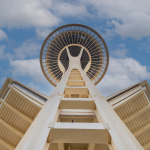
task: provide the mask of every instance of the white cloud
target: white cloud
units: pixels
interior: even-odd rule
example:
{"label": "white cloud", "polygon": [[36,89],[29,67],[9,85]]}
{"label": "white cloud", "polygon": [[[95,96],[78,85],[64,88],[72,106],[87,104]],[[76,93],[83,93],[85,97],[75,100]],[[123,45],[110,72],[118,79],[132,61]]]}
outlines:
{"label": "white cloud", "polygon": [[[120,35],[123,37],[129,37],[138,38],[150,36],[150,32],[149,28],[150,24],[150,10],[149,8],[150,4],[150,0],[136,0],[138,1],[132,0],[121,1],[119,0],[88,0],[76,1],[44,0],[43,1],[37,0],[31,0],[33,1],[28,0],[24,1],[14,0],[1,0],[0,11],[0,27],[28,27],[32,26],[40,28],[46,28],[44,29],[37,29],[37,35],[45,37],[46,35],[45,30],[50,30],[50,28],[54,26],[59,24],[62,20],[62,18],[69,17],[75,17],[83,20],[85,16],[88,17],[93,17],[93,19],[98,19],[109,22],[107,25],[112,25],[110,30],[106,25],[106,36],[111,36],[115,33]],[[6,34],[5,37],[6,39]]]}
{"label": "white cloud", "polygon": [[43,1],[37,0],[28,0],[24,1],[16,0],[10,0],[4,1],[6,0],[1,0],[0,11],[0,18],[1,22],[0,23],[0,27],[6,27],[10,28],[17,27],[28,27],[32,26],[39,27],[45,27],[47,28],[52,27],[59,24],[60,21],[61,23],[61,17],[72,16],[79,16],[77,17],[86,16],[91,16],[89,12],[88,14],[87,8],[86,6],[80,3],[64,2],[65,1],[55,0],[41,0]]}
{"label": "white cloud", "polygon": [[0,40],[7,39],[8,38],[6,33],[2,30],[0,28]]}
{"label": "white cloud", "polygon": [[140,47],[138,47],[142,50],[146,50],[148,54],[149,52],[150,54],[150,38],[149,38],[145,41],[140,43]]}
{"label": "white cloud", "polygon": [[104,78],[97,86],[100,92],[105,96],[107,96],[114,93],[124,89],[125,88],[146,79],[150,79],[150,73],[147,68],[146,66],[142,66],[139,62],[132,58],[123,58],[117,59],[110,57],[110,61],[109,65],[108,70]]}
{"label": "white cloud", "polygon": [[118,49],[114,51],[110,52],[112,53],[112,55],[119,57],[126,57],[126,55],[128,52],[129,51],[125,48],[125,44],[123,43],[118,45]]}
{"label": "white cloud", "polygon": [[16,77],[24,77],[28,78],[27,77],[31,78],[32,82],[26,83],[24,84],[28,84],[28,86],[41,92],[49,96],[53,92],[54,88],[47,80],[44,76],[41,69],[39,59],[32,59],[28,60],[11,60],[9,64],[10,64],[10,70],[13,76]]}
{"label": "white cloud", "polygon": [[47,28],[38,27],[37,29],[36,27],[36,31],[38,38],[46,39],[45,38],[53,31],[51,29]]}
{"label": "white cloud", "polygon": [[11,52],[6,52],[6,46],[2,45],[0,47],[0,59],[8,59],[9,60],[13,58],[15,56],[10,53]]}
{"label": "white cloud", "polygon": [[[5,0],[1,0],[0,11],[0,18],[1,22],[0,23],[0,27],[14,28],[29,27],[33,26],[36,27],[36,31],[39,38],[40,37],[45,38],[50,32],[51,31],[51,27],[58,25],[62,20],[61,18],[71,16],[80,18],[86,16],[91,17],[91,14],[87,12],[87,7],[84,5],[80,3],[64,2],[65,1],[55,0],[41,0],[43,1],[37,0],[31,0],[33,1],[28,0],[24,1],[16,0],[7,0],[7,3]],[[0,36],[0,40],[1,38],[5,38],[7,37],[4,31],[3,33],[3,37]],[[0,30],[1,33],[3,31],[1,30]]]}
{"label": "white cloud", "polygon": [[35,0],[28,0],[24,1],[16,0],[10,0],[4,1],[6,0],[1,0],[0,11],[0,17],[1,23],[0,21],[0,26],[15,27],[20,27],[39,26],[44,26],[48,27],[56,25],[59,23],[60,19],[55,16],[49,11],[49,7],[51,6],[51,3],[47,1],[47,5],[44,3],[46,3],[45,1]]}
{"label": "white cloud", "polygon": [[115,34],[116,33],[112,30],[100,27],[102,31],[103,28],[104,32],[104,33],[101,31],[103,33],[101,34],[104,39],[111,40],[112,38]]}
{"label": "white cloud", "polygon": [[2,77],[0,80],[0,85],[3,85],[7,78],[6,77]]}
{"label": "white cloud", "polygon": [[0,59],[5,59],[4,53],[5,47],[6,46],[2,45],[0,47]]}
{"label": "white cloud", "polygon": [[19,47],[13,50],[15,54],[15,57],[23,59],[27,56],[31,56],[29,57],[39,55],[41,47],[41,45],[36,43],[37,42],[35,42],[31,40],[27,40],[29,41],[22,42],[24,43]]}
{"label": "white cloud", "polygon": [[15,76],[25,76],[32,77],[34,81],[36,81],[42,83],[44,80],[45,82],[45,79],[40,67],[40,64],[39,59],[31,59],[29,60],[11,60],[9,64],[10,64],[12,74]]}
{"label": "white cloud", "polygon": [[39,90],[40,89],[39,85],[35,85],[35,83],[33,82],[31,82],[27,85],[30,87],[36,90]]}
{"label": "white cloud", "polygon": [[7,60],[16,59],[25,59],[27,57],[33,57],[38,55],[39,57],[41,46],[41,45],[36,43],[36,42],[32,40],[28,40],[24,42],[23,42],[21,46],[17,48],[13,49],[13,51],[11,53],[5,50],[6,49],[4,45],[0,46],[0,59],[9,59]]}
{"label": "white cloud", "polygon": [[131,12],[130,14],[126,15],[125,19],[121,21],[123,21],[123,23],[118,23],[120,22],[113,20],[111,23],[116,26],[115,27],[114,32],[115,32],[123,37],[133,37],[137,39],[141,38],[142,37],[146,37],[150,36],[150,32],[149,28],[150,24],[150,15],[146,14],[146,12],[140,12],[136,11],[138,12]]}
{"label": "white cloud", "polygon": [[71,3],[67,2],[57,1],[58,2],[53,1],[53,6],[52,8],[55,12],[57,14],[60,16],[66,17],[67,15],[67,17],[70,16],[75,16],[79,18],[80,18],[84,16],[92,17],[92,16],[88,11],[86,5],[82,4],[79,0],[79,3],[78,1],[70,2]]}
{"label": "white cloud", "polygon": [[88,6],[93,10],[96,10],[92,12],[96,12],[95,16],[104,19],[109,19],[110,21],[110,23],[108,25],[112,24],[112,33],[114,33],[114,32],[124,37],[128,37],[139,38],[143,37],[150,36],[150,32],[149,28],[150,24],[150,11],[149,7],[150,5],[150,1],[148,0],[126,0],[122,1],[118,0],[91,0],[83,0],[78,2],[83,3]]}

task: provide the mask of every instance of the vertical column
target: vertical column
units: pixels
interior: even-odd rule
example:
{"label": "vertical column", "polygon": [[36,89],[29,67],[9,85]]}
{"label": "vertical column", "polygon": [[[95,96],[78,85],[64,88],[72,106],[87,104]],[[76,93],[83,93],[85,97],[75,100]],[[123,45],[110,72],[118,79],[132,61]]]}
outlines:
{"label": "vertical column", "polygon": [[103,97],[96,87],[92,82],[87,76],[83,70],[81,69],[80,68],[80,72],[88,88],[91,95],[95,101],[95,104],[101,116],[105,123],[108,123],[109,128],[110,128],[109,132],[118,150],[143,150],[142,146],[140,144],[135,138],[129,130],[125,125],[120,119],[112,108]]}
{"label": "vertical column", "polygon": [[66,73],[64,75],[62,79],[54,91],[49,99],[43,107],[34,121],[22,139],[16,148],[16,150],[41,150],[43,149],[47,139],[48,135],[50,131],[49,124],[53,122],[57,113],[58,107],[60,103],[60,98],[61,100],[63,95],[64,89],[65,87],[71,70],[69,68]]}
{"label": "vertical column", "polygon": [[58,143],[58,150],[64,150],[64,144],[62,143]]}
{"label": "vertical column", "polygon": [[95,144],[96,143],[89,143],[88,150],[94,150]]}

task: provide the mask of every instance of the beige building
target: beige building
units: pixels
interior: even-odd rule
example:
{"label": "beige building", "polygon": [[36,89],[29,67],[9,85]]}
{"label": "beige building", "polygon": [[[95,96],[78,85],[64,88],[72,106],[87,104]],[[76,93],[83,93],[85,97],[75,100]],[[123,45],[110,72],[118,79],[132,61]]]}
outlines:
{"label": "beige building", "polygon": [[99,83],[104,76],[107,70],[109,61],[109,56],[106,44],[102,38],[97,32],[90,28],[82,25],[74,24],[70,25],[66,25],[56,29],[46,38],[41,49],[40,58],[41,67],[44,74],[48,81],[56,88],[50,97],[43,94],[15,80],[8,77],[0,91],[0,150],[145,150],[150,150],[150,88],[147,81],[143,81],[116,93],[105,98],[102,95],[98,90],[95,85]]}

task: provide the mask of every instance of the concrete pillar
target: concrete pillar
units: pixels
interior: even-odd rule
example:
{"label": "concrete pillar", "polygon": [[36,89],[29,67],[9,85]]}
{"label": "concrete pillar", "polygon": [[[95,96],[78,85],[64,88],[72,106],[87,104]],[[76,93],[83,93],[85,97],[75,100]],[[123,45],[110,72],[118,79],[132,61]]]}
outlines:
{"label": "concrete pillar", "polygon": [[34,121],[22,139],[16,148],[16,150],[41,150],[43,149],[47,139],[48,135],[50,131],[49,125],[50,123],[53,124],[53,121],[56,120],[55,117],[57,114],[58,107],[60,103],[60,99],[62,99],[62,98],[66,84],[70,74],[70,70],[69,68],[58,85],[54,91],[51,96],[43,107]]}
{"label": "concrete pillar", "polygon": [[113,109],[104,98],[101,93],[100,93],[96,87],[92,82],[87,76],[83,70],[81,69],[79,70],[84,80],[86,85],[88,88],[91,95],[95,102],[95,104],[101,116],[105,123],[107,123],[110,129],[109,132],[118,150],[144,150],[143,148],[133,135],[125,125]]}

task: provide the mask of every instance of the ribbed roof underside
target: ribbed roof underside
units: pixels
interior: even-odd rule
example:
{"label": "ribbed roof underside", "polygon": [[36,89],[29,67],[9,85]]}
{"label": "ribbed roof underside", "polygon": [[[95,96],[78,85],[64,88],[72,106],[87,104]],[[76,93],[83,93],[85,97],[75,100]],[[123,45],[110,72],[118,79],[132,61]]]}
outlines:
{"label": "ribbed roof underside", "polygon": [[[149,90],[150,88],[147,82],[141,82],[142,86],[139,84],[137,88],[136,86],[133,88],[131,87],[127,89],[127,92],[120,94],[118,93],[119,96],[117,97],[116,95],[116,99],[113,99],[110,101],[109,102],[112,106],[118,115],[126,125],[131,132],[136,138],[143,147],[145,150],[149,150],[150,148],[150,90]],[[120,102],[120,105],[116,106],[115,105],[119,104]],[[141,86],[141,89],[138,88]],[[135,92],[132,91],[136,90],[135,91]],[[120,100],[119,102],[117,101]]]}
{"label": "ribbed roof underside", "polygon": [[[59,67],[58,62],[59,56],[66,47],[73,46],[82,47],[87,50],[90,55],[91,63],[91,65],[86,74],[93,82],[95,84],[99,83],[99,82],[103,77],[106,72],[108,65],[109,59],[108,50],[106,45],[103,39],[97,32],[90,28],[82,25],[74,24],[76,25],[69,25],[63,26],[55,30],[46,38],[41,49],[40,60],[42,70],[45,76],[52,85],[56,86],[61,79],[63,73]],[[81,64],[83,69],[86,65],[87,64],[86,59],[82,57]],[[61,58],[61,61],[67,61],[68,58],[63,54]],[[67,68],[68,62],[64,62],[65,66],[64,66],[66,70]],[[75,50],[74,48],[75,54],[78,49],[77,47]],[[84,54],[82,54],[86,57],[88,56]]]}

